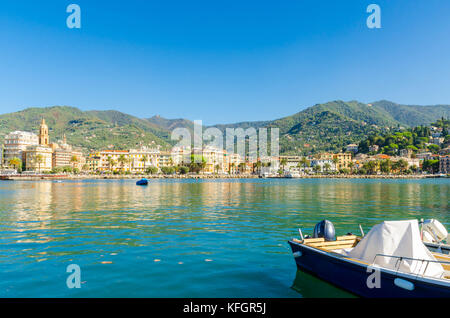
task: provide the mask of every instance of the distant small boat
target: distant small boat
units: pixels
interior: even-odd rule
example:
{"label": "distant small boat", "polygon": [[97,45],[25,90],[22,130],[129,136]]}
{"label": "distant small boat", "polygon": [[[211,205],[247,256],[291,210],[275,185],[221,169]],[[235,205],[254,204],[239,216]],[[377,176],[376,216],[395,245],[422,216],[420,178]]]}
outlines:
{"label": "distant small boat", "polygon": [[142,178],[142,179],[136,182],[136,185],[148,185],[148,180],[146,178]]}

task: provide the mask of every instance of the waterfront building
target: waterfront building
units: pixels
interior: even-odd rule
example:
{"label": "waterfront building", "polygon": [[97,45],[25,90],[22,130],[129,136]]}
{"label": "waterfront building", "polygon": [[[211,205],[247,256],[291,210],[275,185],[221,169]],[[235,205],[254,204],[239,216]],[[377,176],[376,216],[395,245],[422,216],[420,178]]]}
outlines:
{"label": "waterfront building", "polygon": [[86,160],[86,163],[89,171],[101,171],[102,164],[101,163],[101,157],[99,153],[92,153],[91,155],[90,153]]}
{"label": "waterfront building", "polygon": [[86,159],[81,152],[60,148],[56,148],[52,154],[52,167],[54,168],[65,167],[70,166],[79,170],[81,170],[86,163]]}
{"label": "waterfront building", "polygon": [[[337,171],[337,169],[336,165],[332,159],[312,159],[310,165],[311,163],[311,168],[313,168],[313,171],[315,166],[320,166],[320,171],[327,171],[325,170],[332,171]],[[328,166],[328,170],[327,168]]]}
{"label": "waterfront building", "polygon": [[129,150],[105,150],[98,152],[99,159],[98,166],[97,170],[102,171],[130,171],[129,158]]}
{"label": "waterfront building", "polygon": [[290,155],[286,156],[279,156],[279,160],[280,164],[284,171],[294,172],[299,173],[300,171],[299,165],[301,165],[302,157],[293,155]]}
{"label": "waterfront building", "polygon": [[39,131],[39,145],[46,146],[50,145],[49,144],[49,131],[44,118],[42,118]]}
{"label": "waterfront building", "polygon": [[5,167],[10,167],[9,161],[13,158],[18,158],[22,161],[25,161],[24,154],[28,146],[38,145],[39,140],[37,135],[33,133],[29,132],[21,131],[15,131],[6,135],[4,141],[3,151],[2,162]]}
{"label": "waterfront building", "polygon": [[224,153],[223,149],[214,148],[214,147],[207,146],[202,148],[202,155],[206,162],[205,168],[203,169],[204,173],[224,173]]}
{"label": "waterfront building", "polygon": [[338,171],[342,169],[348,169],[352,160],[352,154],[348,152],[344,153],[342,153],[334,154],[333,157],[334,160],[332,161],[336,162],[336,168]]}
{"label": "waterfront building", "polygon": [[441,156],[439,162],[439,169],[440,173],[446,174],[450,174],[450,155],[445,155],[447,156]]}
{"label": "waterfront building", "polygon": [[176,166],[179,165],[189,166],[191,159],[191,147],[185,146],[181,147],[173,147],[171,151],[172,163],[172,164]]}
{"label": "waterfront building", "polygon": [[238,172],[238,168],[239,166],[243,161],[240,155],[236,153],[225,153],[224,156],[224,163],[227,168],[226,169],[229,174],[237,174]]}
{"label": "waterfront building", "polygon": [[132,149],[129,151],[128,158],[130,162],[130,171],[134,173],[143,173],[148,168],[152,166],[154,167],[158,167],[158,158],[161,152],[157,149],[145,147],[141,147],[141,148],[136,150]]}
{"label": "waterfront building", "polygon": [[86,159],[83,155],[81,151],[77,151],[72,148],[67,142],[65,134],[64,133],[63,140],[58,144],[50,144],[53,150],[52,159],[52,164],[53,168],[57,168],[70,166],[79,170],[81,170],[86,163]]}
{"label": "waterfront building", "polygon": [[26,171],[46,172],[52,170],[53,162],[53,152],[56,145],[50,145],[49,140],[48,126],[46,125],[44,117],[42,118],[39,130],[38,141],[38,145],[34,145],[28,146],[24,152],[24,166]]}
{"label": "waterfront building", "polygon": [[27,147],[26,151],[24,152],[25,156],[25,161],[24,159],[25,165],[24,170],[29,171],[35,171],[40,173],[43,172],[47,172],[52,170],[52,154],[53,152],[52,148],[44,145],[33,145]]}
{"label": "waterfront building", "polygon": [[[158,162],[157,166],[160,170],[163,166],[164,167],[174,166],[174,162],[172,156],[172,152],[166,151],[162,151],[164,152],[160,152],[158,158]],[[183,163],[187,165],[189,164],[185,163]]]}

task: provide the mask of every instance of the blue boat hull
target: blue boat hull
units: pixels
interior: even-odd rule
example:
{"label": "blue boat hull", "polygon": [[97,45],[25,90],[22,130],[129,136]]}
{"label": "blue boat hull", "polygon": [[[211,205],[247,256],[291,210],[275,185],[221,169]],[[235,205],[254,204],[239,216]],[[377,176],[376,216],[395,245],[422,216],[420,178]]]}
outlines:
{"label": "blue boat hull", "polygon": [[146,180],[140,180],[136,182],[136,185],[148,185],[148,181]]}
{"label": "blue boat hull", "polygon": [[[316,249],[291,241],[289,241],[298,269],[308,272],[328,282],[359,296],[374,298],[404,298],[417,297],[422,298],[427,297],[440,298],[444,297],[446,298],[450,297],[450,284],[438,285],[431,283],[425,279],[420,280],[415,278],[417,276],[399,274],[392,271],[387,271],[381,270],[380,275],[380,288],[368,288],[367,280],[373,271],[367,271],[368,266],[364,264],[349,261],[343,258],[329,256],[329,253],[321,252]],[[395,284],[395,279],[408,282],[414,286],[413,290],[409,290],[402,288]]]}

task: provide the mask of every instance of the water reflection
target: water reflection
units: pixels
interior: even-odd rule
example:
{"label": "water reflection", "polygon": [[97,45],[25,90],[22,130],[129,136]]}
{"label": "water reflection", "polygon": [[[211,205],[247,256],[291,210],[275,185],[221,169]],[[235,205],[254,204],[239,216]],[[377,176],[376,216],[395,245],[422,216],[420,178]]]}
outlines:
{"label": "water reflection", "polygon": [[[36,296],[43,292],[40,288],[45,288],[46,295],[69,295],[56,281],[44,280],[40,285],[26,278],[32,272],[42,270],[49,271],[65,280],[62,265],[70,261],[75,261],[88,268],[91,275],[89,286],[79,291],[79,296],[125,295],[139,297],[161,296],[172,297],[210,296],[225,297],[241,295],[243,289],[249,292],[242,296],[293,297],[289,287],[296,269],[286,241],[297,234],[298,226],[307,234],[319,220],[326,218],[334,222],[338,235],[350,232],[358,233],[358,224],[362,224],[365,230],[385,219],[436,218],[450,227],[449,201],[450,181],[443,179],[435,180],[236,180],[152,180],[147,187],[136,187],[133,180],[105,180],[50,182],[0,182],[0,287],[16,286],[15,291],[4,295]],[[314,280],[297,277],[294,284],[302,296],[314,295],[317,291],[321,296],[333,295],[325,288],[316,289]],[[116,287],[115,281],[130,287],[110,294],[100,288],[106,285],[94,273]],[[160,259],[164,267],[158,267],[153,259]],[[18,292],[16,288],[27,286],[27,292]],[[199,282],[195,273],[203,273]],[[249,277],[261,277],[250,282]],[[221,289],[214,288],[219,284],[223,285]]]}
{"label": "water reflection", "polygon": [[356,296],[343,290],[316,277],[308,273],[298,270],[297,270],[295,278],[291,288],[300,294],[303,298],[355,298]]}

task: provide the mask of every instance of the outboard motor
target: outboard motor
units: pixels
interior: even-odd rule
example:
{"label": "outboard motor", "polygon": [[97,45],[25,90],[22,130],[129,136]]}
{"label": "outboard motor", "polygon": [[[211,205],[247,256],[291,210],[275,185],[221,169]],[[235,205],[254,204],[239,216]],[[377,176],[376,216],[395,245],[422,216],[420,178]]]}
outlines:
{"label": "outboard motor", "polygon": [[335,229],[333,223],[327,220],[323,220],[315,225],[314,231],[313,234],[313,238],[324,238],[326,242],[327,241],[334,241],[336,240],[335,233]]}
{"label": "outboard motor", "polygon": [[429,243],[437,243],[442,242],[442,241],[447,239],[448,241],[448,233],[446,229],[443,224],[438,221],[434,219],[427,219],[429,220],[425,220],[422,226],[423,236],[423,241]]}

